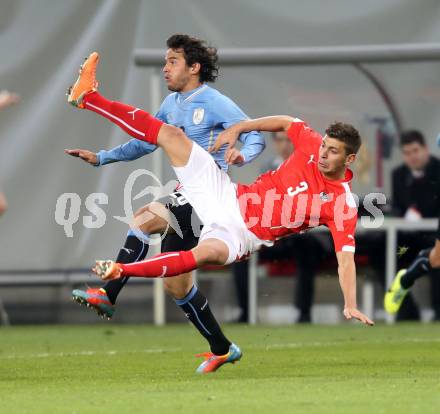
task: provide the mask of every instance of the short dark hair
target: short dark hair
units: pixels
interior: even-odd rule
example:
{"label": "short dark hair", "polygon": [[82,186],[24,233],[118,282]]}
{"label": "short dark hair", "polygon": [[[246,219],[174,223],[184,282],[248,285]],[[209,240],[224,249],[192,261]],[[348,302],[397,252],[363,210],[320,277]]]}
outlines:
{"label": "short dark hair", "polygon": [[356,154],[361,146],[361,138],[359,133],[353,125],[340,122],[334,122],[325,130],[326,136],[342,141],[345,145],[347,155],[352,154]]}
{"label": "short dark hair", "polygon": [[218,60],[217,49],[207,45],[206,41],[184,34],[175,34],[168,38],[166,43],[168,48],[175,50],[182,49],[187,66],[191,66],[196,63],[199,63],[201,67],[199,74],[199,78],[201,82],[214,82],[218,76],[218,67],[217,62]]}
{"label": "short dark hair", "polygon": [[426,146],[425,138],[421,132],[417,130],[408,130],[401,133],[400,142],[401,147],[413,143],[418,143],[423,146]]}

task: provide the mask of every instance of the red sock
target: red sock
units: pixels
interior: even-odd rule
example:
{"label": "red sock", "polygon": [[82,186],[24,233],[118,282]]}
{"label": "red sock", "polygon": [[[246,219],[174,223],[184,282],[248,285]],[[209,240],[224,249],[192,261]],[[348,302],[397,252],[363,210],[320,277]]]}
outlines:
{"label": "red sock", "polygon": [[156,145],[158,134],[163,122],[154,117],[149,113],[137,108],[115,101],[110,101],[102,96],[97,92],[93,92],[86,95],[83,100],[85,108],[95,112],[108,119],[117,125],[133,137]]}
{"label": "red sock", "polygon": [[193,254],[192,251],[182,251],[178,252],[163,253],[155,256],[153,258],[138,262],[127,264],[119,264],[122,270],[122,276],[130,276],[150,278],[163,277],[169,277],[179,275],[193,270],[198,267]]}

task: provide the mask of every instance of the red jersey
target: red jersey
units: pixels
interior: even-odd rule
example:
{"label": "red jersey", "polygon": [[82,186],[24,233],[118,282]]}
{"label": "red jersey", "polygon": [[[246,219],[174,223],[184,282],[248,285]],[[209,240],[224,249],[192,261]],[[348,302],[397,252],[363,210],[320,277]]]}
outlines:
{"label": "red jersey", "polygon": [[294,153],[274,171],[268,171],[257,178],[255,182],[249,185],[238,184],[237,191],[241,213],[249,230],[262,240],[273,240],[320,225],[325,225],[330,229],[334,243],[335,251],[355,251],[354,235],[357,219],[357,206],[351,190],[350,182],[353,176],[352,172],[347,168],[345,176],[342,180],[327,180],[318,169],[319,150],[322,140],[322,136],[313,130],[300,119],[295,119],[287,133],[295,148]]}

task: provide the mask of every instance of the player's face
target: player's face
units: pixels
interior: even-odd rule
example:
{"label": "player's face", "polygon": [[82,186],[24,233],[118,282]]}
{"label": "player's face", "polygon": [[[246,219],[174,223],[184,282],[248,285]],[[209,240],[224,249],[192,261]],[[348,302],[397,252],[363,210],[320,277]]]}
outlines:
{"label": "player's face", "polygon": [[318,168],[323,175],[331,179],[340,179],[344,176],[346,167],[354,161],[355,155],[351,154],[347,155],[345,144],[341,141],[337,139],[326,136],[323,138],[319,153]]}
{"label": "player's face", "polygon": [[165,81],[169,90],[175,92],[180,92],[185,91],[186,87],[190,82],[192,78],[192,69],[186,63],[184,56],[183,51],[179,49],[179,50],[168,49],[166,55],[166,62],[163,68],[163,72]]}
{"label": "player's face", "polygon": [[415,170],[423,170],[426,166],[429,160],[429,151],[427,147],[422,145],[418,142],[414,142],[402,146],[402,153],[404,162],[410,169]]}

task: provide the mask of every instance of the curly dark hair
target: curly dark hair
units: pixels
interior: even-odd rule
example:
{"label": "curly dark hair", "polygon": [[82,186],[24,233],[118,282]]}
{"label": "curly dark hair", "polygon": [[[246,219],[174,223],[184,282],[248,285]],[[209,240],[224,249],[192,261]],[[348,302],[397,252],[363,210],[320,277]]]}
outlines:
{"label": "curly dark hair", "polygon": [[361,138],[359,133],[353,125],[340,122],[333,122],[325,131],[327,136],[341,141],[345,144],[346,154],[356,154],[361,146]]}
{"label": "curly dark hair", "polygon": [[198,62],[201,66],[199,75],[200,77],[200,82],[214,82],[218,76],[218,67],[217,62],[218,60],[217,49],[207,45],[206,41],[184,34],[175,34],[168,38],[166,43],[168,48],[175,50],[183,50],[184,57],[187,65],[190,66]]}

